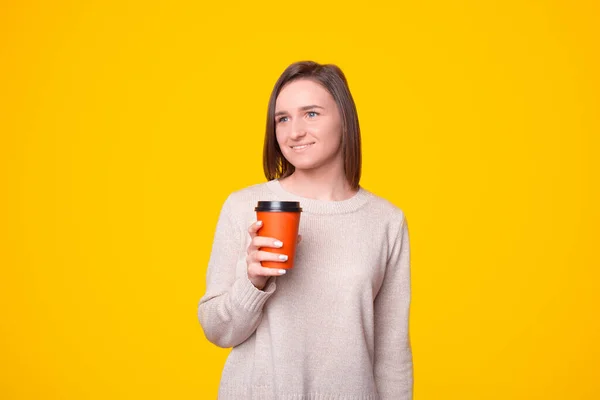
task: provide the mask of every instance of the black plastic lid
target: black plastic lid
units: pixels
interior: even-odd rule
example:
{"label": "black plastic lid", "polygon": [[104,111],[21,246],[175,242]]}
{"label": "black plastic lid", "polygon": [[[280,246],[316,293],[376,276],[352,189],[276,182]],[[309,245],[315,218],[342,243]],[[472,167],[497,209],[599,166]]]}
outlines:
{"label": "black plastic lid", "polygon": [[303,212],[299,202],[289,201],[259,201],[255,211],[268,212]]}

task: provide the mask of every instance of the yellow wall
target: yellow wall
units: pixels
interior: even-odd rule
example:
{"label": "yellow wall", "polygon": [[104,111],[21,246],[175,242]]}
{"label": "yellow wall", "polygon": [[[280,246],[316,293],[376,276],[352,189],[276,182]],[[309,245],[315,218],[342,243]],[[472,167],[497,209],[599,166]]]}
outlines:
{"label": "yellow wall", "polygon": [[597,251],[600,221],[600,118],[599,3],[595,1],[432,1],[348,6],[340,2],[271,2],[263,6],[220,2],[175,1],[47,2],[4,2],[0,9],[0,377],[0,399],[215,399],[221,369],[228,352],[206,342],[196,316],[197,302],[204,292],[206,267],[218,211],[229,192],[264,180],[260,164],[267,99],[275,80],[289,63],[303,59],[337,63],[346,72],[359,110],[364,142],[364,187],[394,202],[407,213],[411,230],[413,281],[411,331],[415,360],[415,399],[600,399],[599,258]]}

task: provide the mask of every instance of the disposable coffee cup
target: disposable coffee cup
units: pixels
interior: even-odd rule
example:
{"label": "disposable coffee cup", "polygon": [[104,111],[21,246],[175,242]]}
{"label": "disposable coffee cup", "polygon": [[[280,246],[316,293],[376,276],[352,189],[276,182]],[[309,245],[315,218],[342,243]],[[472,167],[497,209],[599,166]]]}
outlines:
{"label": "disposable coffee cup", "polygon": [[262,261],[261,265],[268,268],[287,269],[293,268],[299,227],[300,217],[302,210],[299,202],[285,201],[259,201],[255,210],[257,215],[257,219],[263,222],[262,227],[258,230],[258,235],[261,236],[274,238],[283,242],[283,247],[279,248],[264,247],[259,250],[279,254],[284,254],[288,256],[287,261],[283,262]]}

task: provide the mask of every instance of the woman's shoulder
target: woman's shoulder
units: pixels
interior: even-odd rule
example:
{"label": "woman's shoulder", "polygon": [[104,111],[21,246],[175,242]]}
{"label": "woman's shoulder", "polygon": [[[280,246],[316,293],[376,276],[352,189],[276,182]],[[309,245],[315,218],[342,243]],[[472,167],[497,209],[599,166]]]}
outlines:
{"label": "woman's shoulder", "polygon": [[254,207],[259,199],[263,199],[270,194],[266,182],[262,183],[258,183],[231,191],[225,201],[225,205],[234,212],[237,211],[245,211],[250,207]]}
{"label": "woman's shoulder", "polygon": [[367,202],[368,212],[381,216],[381,218],[397,220],[401,221],[405,219],[405,214],[403,208],[399,205],[399,200],[395,197],[384,197],[369,190],[362,188],[370,197],[368,204]]}
{"label": "woman's shoulder", "polygon": [[266,181],[261,183],[257,183],[246,186],[241,188],[235,189],[231,192],[229,196],[233,199],[243,199],[245,198],[263,194],[267,189]]}

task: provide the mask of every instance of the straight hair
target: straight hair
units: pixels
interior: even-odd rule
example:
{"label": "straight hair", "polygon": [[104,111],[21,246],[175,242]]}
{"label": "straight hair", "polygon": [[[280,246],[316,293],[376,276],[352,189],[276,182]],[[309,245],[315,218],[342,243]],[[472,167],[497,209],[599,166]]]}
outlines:
{"label": "straight hair", "polygon": [[323,86],[332,96],[338,106],[342,122],[342,152],[344,163],[344,170],[347,181],[353,189],[358,189],[360,180],[362,159],[360,129],[356,107],[345,76],[341,69],[333,64],[321,64],[311,61],[303,61],[294,63],[287,67],[276,82],[269,99],[263,154],[263,167],[266,178],[270,181],[276,179],[284,178],[291,175],[296,168],[284,157],[276,138],[276,132],[275,109],[277,97],[284,86],[293,81],[301,79],[308,79]]}

